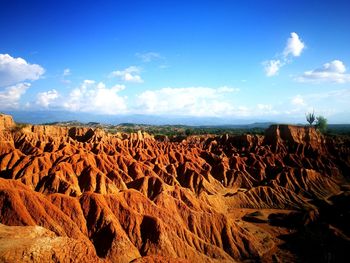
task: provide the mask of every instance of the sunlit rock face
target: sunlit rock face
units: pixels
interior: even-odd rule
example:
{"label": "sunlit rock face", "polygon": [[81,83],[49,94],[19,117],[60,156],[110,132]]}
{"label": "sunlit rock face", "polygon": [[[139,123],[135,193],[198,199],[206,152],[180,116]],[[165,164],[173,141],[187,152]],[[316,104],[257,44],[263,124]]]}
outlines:
{"label": "sunlit rock face", "polygon": [[[313,128],[282,125],[271,126],[264,136],[255,135],[190,137],[180,142],[172,142],[166,138],[157,141],[152,135],[141,132],[134,134],[109,134],[100,129],[47,126],[33,126],[17,127],[10,116],[0,115],[0,239],[0,261],[19,262],[135,262],[231,262],[247,260],[272,260],[278,248],[277,232],[271,231],[279,218],[306,227],[322,222],[336,229],[328,235],[339,236],[339,231],[346,239],[349,229],[340,221],[349,217],[349,212],[342,205],[348,198],[346,187],[350,169],[349,144],[343,141],[326,138]],[[344,218],[339,219],[332,209],[339,206]],[[285,253],[276,253],[283,260]],[[343,245],[341,238],[334,241]]]}

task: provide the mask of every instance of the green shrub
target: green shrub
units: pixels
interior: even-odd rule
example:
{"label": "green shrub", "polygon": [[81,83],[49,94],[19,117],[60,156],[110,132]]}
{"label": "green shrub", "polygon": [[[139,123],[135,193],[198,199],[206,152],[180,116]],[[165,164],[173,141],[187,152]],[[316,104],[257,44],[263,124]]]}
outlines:
{"label": "green shrub", "polygon": [[327,130],[327,125],[328,127],[327,120],[326,118],[322,116],[318,116],[317,118],[316,116],[316,128],[323,133],[325,133]]}

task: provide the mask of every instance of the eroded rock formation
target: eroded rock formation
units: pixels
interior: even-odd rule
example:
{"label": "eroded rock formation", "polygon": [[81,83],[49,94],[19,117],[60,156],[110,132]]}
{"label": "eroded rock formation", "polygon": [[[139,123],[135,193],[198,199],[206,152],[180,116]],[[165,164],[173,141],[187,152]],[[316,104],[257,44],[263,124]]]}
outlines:
{"label": "eroded rock formation", "polygon": [[[268,231],[246,227],[235,214],[250,209],[282,209],[303,215],[298,222],[306,225],[316,221],[331,210],[325,203],[329,205],[345,195],[350,165],[349,148],[341,142],[325,138],[312,128],[281,125],[271,126],[263,137],[254,135],[210,137],[190,137],[181,142],[171,142],[165,139],[157,140],[152,136],[141,132],[134,134],[108,134],[99,129],[38,126],[16,127],[10,116],[0,115],[0,220],[0,260],[8,262],[52,261],[57,262],[163,262],[231,262],[249,259],[271,260],[271,253],[277,249],[275,240]],[[246,217],[254,223],[254,214],[250,212]],[[349,233],[343,233],[345,240]]]}

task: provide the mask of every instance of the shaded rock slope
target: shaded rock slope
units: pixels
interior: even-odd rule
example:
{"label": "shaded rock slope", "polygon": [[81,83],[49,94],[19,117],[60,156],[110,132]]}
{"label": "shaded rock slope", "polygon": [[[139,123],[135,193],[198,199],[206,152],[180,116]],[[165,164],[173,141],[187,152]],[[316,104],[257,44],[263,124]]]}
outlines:
{"label": "shaded rock slope", "polygon": [[[240,223],[232,214],[243,209],[280,209],[293,212],[299,223],[304,226],[320,221],[342,232],[341,241],[346,243],[349,236],[348,225],[342,221],[350,216],[344,200],[348,200],[347,187],[350,168],[349,142],[326,138],[312,128],[283,125],[274,125],[267,130],[265,135],[189,137],[181,142],[159,141],[152,136],[141,132],[134,134],[108,134],[99,129],[40,126],[17,127],[10,116],[0,114],[0,261],[9,262],[205,262],[234,262],[248,260],[270,260],[271,253],[276,250],[276,243],[267,233],[263,238]],[[340,203],[342,208],[337,209],[333,203]],[[278,222],[278,215],[274,215],[274,222]]]}

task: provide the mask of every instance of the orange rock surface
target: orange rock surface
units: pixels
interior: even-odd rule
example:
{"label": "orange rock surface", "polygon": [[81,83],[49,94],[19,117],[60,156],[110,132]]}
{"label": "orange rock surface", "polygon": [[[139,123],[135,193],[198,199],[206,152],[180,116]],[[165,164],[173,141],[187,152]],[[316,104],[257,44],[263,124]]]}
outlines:
{"label": "orange rock surface", "polygon": [[[276,234],[269,227],[255,224],[268,224],[270,218],[277,222],[282,215],[274,214],[276,209],[293,212],[284,219],[306,226],[322,220],[337,229],[330,233],[340,233],[346,247],[347,229],[339,220],[332,217],[332,209],[347,201],[347,186],[350,168],[349,145],[325,137],[312,128],[283,125],[274,125],[267,130],[265,136],[247,135],[242,136],[190,137],[181,142],[172,142],[166,139],[159,141],[152,136],[141,132],[134,134],[110,134],[98,129],[45,126],[28,126],[18,129],[10,116],[0,115],[0,224],[0,260],[7,262],[220,262],[233,262],[247,260],[259,260],[268,262],[274,258],[273,252],[279,249]],[[251,209],[270,212],[266,216],[260,213],[252,213]],[[345,207],[345,217],[350,216]]]}

